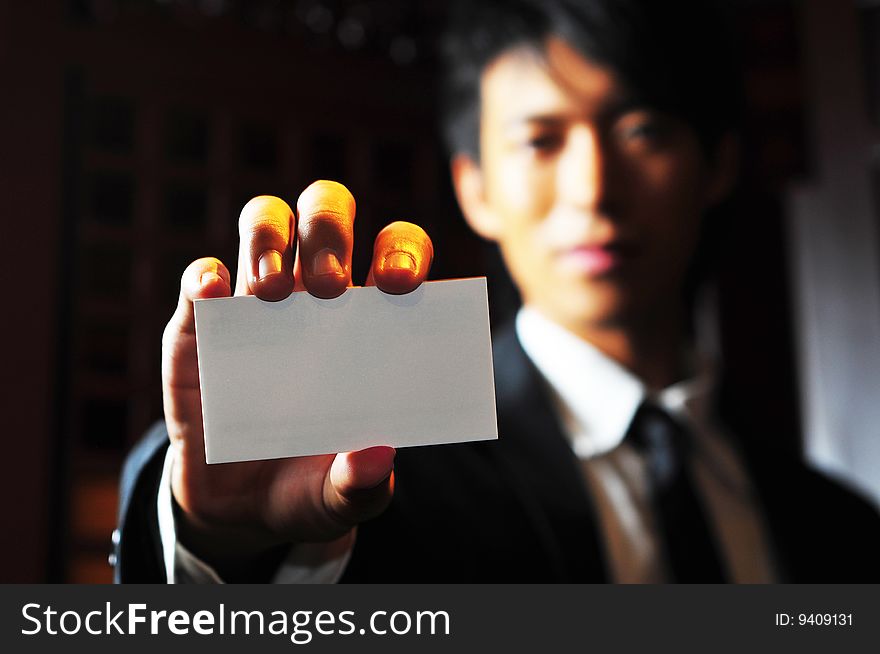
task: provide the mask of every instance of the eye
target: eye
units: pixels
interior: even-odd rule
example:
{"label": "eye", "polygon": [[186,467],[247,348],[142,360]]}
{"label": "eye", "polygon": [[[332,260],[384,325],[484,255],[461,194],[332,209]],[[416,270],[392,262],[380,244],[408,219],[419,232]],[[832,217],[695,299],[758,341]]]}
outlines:
{"label": "eye", "polygon": [[663,146],[667,139],[670,131],[667,123],[664,119],[649,112],[640,111],[624,116],[618,121],[615,132],[622,143],[632,146],[639,146],[655,148]]}
{"label": "eye", "polygon": [[656,121],[645,121],[627,128],[624,133],[627,138],[636,139],[659,139],[663,134],[663,127]]}
{"label": "eye", "polygon": [[556,150],[561,146],[562,138],[560,134],[549,132],[546,132],[538,134],[532,135],[527,138],[524,143],[525,147],[537,153],[547,154]]}

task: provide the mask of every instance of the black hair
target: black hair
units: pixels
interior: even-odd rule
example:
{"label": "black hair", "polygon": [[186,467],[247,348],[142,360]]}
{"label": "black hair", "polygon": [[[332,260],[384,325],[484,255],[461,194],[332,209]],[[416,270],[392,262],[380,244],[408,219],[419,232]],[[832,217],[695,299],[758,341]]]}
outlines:
{"label": "black hair", "polygon": [[548,37],[558,35],[588,59],[614,71],[634,101],[678,117],[694,129],[706,154],[712,154],[722,135],[739,127],[742,110],[742,85],[725,19],[713,0],[463,0],[452,9],[443,44],[446,73],[444,95],[444,133],[450,153],[464,153],[479,161],[480,80],[487,65],[505,52],[522,46],[542,54]]}

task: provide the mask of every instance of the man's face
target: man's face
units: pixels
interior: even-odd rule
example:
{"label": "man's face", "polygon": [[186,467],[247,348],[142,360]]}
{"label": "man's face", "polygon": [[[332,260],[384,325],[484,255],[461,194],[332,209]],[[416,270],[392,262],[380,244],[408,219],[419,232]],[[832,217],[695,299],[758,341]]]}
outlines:
{"label": "man's face", "polygon": [[467,218],[476,231],[497,242],[524,301],[573,331],[626,325],[647,319],[664,306],[679,310],[682,281],[697,240],[702,210],[717,192],[695,132],[678,119],[630,103],[625,90],[611,71],[588,61],[560,39],[550,39],[544,61],[526,51],[510,51],[488,66],[482,77],[481,156],[479,167],[470,166],[471,183],[455,169],[456,186]]}

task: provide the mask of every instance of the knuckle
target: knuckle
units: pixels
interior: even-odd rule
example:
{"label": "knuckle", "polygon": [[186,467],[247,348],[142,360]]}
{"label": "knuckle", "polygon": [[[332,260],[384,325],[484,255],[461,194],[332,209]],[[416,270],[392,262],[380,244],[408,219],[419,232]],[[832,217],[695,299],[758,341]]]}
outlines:
{"label": "knuckle", "polygon": [[267,230],[277,231],[280,225],[291,212],[290,208],[284,200],[274,196],[257,196],[246,203],[240,214],[238,222],[239,231],[242,236],[258,233]]}
{"label": "knuckle", "polygon": [[302,216],[311,216],[324,213],[337,214],[347,220],[353,220],[355,212],[355,200],[350,191],[340,183],[328,180],[319,180],[309,185],[300,195],[297,202],[298,213]]}
{"label": "knuckle", "polygon": [[351,229],[351,222],[348,216],[329,208],[316,208],[315,210],[301,216],[300,221],[300,231],[305,238],[316,232],[326,233],[334,233],[347,234]]}
{"label": "knuckle", "polygon": [[275,234],[279,231],[279,227],[274,216],[263,213],[252,217],[246,222],[240,224],[240,233],[243,238],[252,237],[256,237]]}
{"label": "knuckle", "polygon": [[407,241],[420,246],[431,246],[431,239],[425,230],[420,226],[414,223],[403,221],[395,221],[386,226],[378,235],[377,240],[382,241]]}

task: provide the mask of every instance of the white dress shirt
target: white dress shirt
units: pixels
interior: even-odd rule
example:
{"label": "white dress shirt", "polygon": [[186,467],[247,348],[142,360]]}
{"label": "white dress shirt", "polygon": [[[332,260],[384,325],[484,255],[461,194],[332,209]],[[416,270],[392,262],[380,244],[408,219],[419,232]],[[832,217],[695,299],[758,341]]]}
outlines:
{"label": "white dress shirt", "polygon": [[[650,494],[642,458],[623,438],[641,401],[649,399],[689,426],[694,436],[691,465],[706,514],[717,538],[730,580],[740,583],[767,583],[775,580],[772,556],[760,508],[736,451],[713,422],[709,404],[710,378],[705,375],[673,385],[649,398],[644,386],[634,375],[589,344],[544,317],[527,306],[517,314],[516,331],[523,348],[544,379],[563,428],[584,471],[584,479],[594,499],[612,579],[621,583],[655,583],[669,581],[669,573],[659,543],[650,505]],[[273,579],[274,583],[333,583],[341,577],[349,560],[357,533],[355,529],[333,543],[295,545]],[[217,573],[177,541],[171,497],[170,474],[173,457],[169,447],[158,496],[159,525],[168,583],[223,583]]]}
{"label": "white dress shirt", "polygon": [[648,399],[687,425],[694,438],[690,462],[700,499],[720,547],[730,580],[739,583],[768,583],[775,580],[772,554],[759,504],[735,449],[713,421],[710,392],[713,386],[708,371],[649,396],[643,384],[633,374],[595,348],[527,306],[519,311],[516,321],[517,334],[523,348],[545,380],[565,432],[578,459],[595,502],[613,580],[622,583],[656,583],[670,580],[667,564],[662,555],[650,505],[650,494],[642,457],[623,439],[640,404]]}

